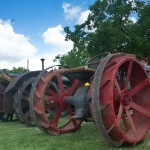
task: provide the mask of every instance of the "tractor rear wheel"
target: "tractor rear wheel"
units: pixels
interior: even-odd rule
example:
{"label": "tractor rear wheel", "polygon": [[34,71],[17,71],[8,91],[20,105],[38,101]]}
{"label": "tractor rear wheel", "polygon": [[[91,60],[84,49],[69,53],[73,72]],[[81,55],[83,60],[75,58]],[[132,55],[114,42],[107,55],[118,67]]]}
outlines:
{"label": "tractor rear wheel", "polygon": [[110,143],[116,146],[120,146],[124,143],[132,144],[136,144],[140,142],[145,138],[148,133],[150,125],[150,85],[147,73],[146,72],[134,55],[120,54],[111,54],[104,58],[100,63],[97,69],[95,74],[92,89],[92,106],[93,116],[97,127],[102,134],[105,139]]}

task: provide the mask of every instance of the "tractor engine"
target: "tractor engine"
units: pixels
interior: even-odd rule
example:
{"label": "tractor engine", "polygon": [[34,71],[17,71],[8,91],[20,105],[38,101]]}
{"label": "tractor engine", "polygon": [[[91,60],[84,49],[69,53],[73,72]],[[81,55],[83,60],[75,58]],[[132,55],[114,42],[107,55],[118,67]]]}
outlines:
{"label": "tractor engine", "polygon": [[75,108],[75,114],[76,115],[72,116],[72,118],[82,121],[88,121],[89,119],[90,117],[91,119],[90,104],[90,93],[89,95],[90,88],[88,87],[83,86],[83,87],[78,88],[75,93],[75,95],[68,97],[65,99],[65,103],[71,105],[73,105]]}

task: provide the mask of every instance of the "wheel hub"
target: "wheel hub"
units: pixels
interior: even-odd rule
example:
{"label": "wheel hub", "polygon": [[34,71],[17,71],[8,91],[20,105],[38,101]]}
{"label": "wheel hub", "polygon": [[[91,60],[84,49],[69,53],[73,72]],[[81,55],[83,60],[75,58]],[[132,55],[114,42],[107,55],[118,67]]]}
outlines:
{"label": "wheel hub", "polygon": [[130,102],[131,104],[132,98],[130,95],[128,90],[123,90],[121,96],[121,103],[124,109],[130,109],[131,106]]}
{"label": "wheel hub", "polygon": [[71,96],[69,94],[65,92],[66,93],[63,93],[60,97],[60,106],[64,108],[68,107],[67,106],[66,102],[65,104],[65,99],[69,96]]}

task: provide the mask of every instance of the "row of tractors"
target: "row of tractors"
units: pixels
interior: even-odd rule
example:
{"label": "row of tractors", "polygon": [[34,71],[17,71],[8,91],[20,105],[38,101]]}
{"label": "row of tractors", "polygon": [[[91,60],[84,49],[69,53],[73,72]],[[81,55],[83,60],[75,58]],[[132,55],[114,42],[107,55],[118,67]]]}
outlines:
{"label": "row of tractors", "polygon": [[49,134],[56,135],[72,132],[80,128],[83,121],[88,122],[94,122],[98,130],[105,140],[116,146],[120,146],[124,144],[132,144],[134,145],[144,140],[148,133],[150,126],[150,81],[148,76],[149,66],[141,61],[138,61],[134,55],[122,53],[117,53],[113,54],[108,54],[102,57],[101,56],[92,58],[88,62],[88,66],[74,68],[70,68],[62,66],[53,66],[41,71],[29,71],[19,75],[12,76],[1,72],[0,79],[0,117],[1,121],[11,121],[18,118],[25,124],[28,126],[36,126],[41,130]]}

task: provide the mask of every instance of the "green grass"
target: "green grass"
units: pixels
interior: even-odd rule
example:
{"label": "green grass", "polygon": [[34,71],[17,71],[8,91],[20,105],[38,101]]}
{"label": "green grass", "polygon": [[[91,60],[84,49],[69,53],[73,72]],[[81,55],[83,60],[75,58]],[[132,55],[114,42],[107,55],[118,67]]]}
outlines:
{"label": "green grass", "polygon": [[145,140],[145,141],[135,146],[128,146],[117,148],[116,148],[109,144],[99,135],[98,131],[93,123],[83,123],[81,128],[78,130],[76,132],[58,136],[49,135],[41,131],[37,128],[35,128],[27,127],[18,121],[16,122],[0,122],[0,150],[122,150],[127,149],[140,150],[144,149],[145,150],[149,150],[150,148],[150,133],[148,136]]}

